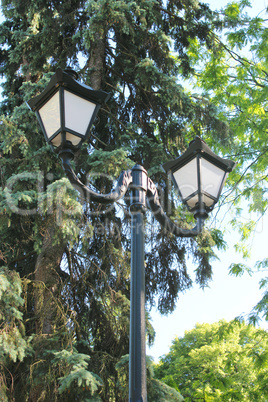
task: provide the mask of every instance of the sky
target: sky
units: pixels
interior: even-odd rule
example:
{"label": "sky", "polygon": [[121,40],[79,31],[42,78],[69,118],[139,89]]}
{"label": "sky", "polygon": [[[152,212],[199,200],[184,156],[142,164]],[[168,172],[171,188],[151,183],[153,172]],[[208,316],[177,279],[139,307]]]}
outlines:
{"label": "sky", "polygon": [[[173,340],[177,337],[183,337],[185,332],[194,328],[197,323],[212,323],[224,319],[229,321],[239,316],[249,314],[252,309],[262,297],[262,292],[259,288],[259,281],[266,275],[263,273],[256,273],[250,277],[247,273],[241,277],[230,276],[228,268],[233,263],[242,262],[253,268],[256,262],[268,257],[268,248],[267,244],[268,234],[268,215],[260,220],[251,242],[251,255],[249,260],[243,260],[241,255],[235,252],[234,245],[239,238],[230,228],[226,228],[225,240],[228,246],[226,251],[217,253],[219,260],[212,263],[213,271],[213,279],[205,290],[200,289],[196,284],[191,289],[180,295],[175,311],[171,314],[164,316],[160,315],[156,310],[152,310],[150,314],[152,320],[152,324],[156,332],[156,337],[153,347],[147,347],[146,353],[154,358],[155,363],[159,361],[159,357],[168,353]],[[251,16],[256,15],[268,6],[268,0],[252,0],[253,8],[248,12]],[[213,9],[219,9],[232,1],[229,0],[206,0],[205,2]],[[268,329],[268,322],[263,321],[259,324],[261,328]],[[245,213],[244,221],[251,218]],[[228,216],[224,219],[228,222]]]}
{"label": "sky", "polygon": [[[268,238],[268,216],[260,220],[258,227],[253,237],[251,246],[252,250],[250,259],[243,261],[241,255],[235,252],[234,248],[234,244],[238,237],[231,232],[224,237],[228,245],[226,251],[218,253],[219,260],[212,263],[213,271],[213,278],[209,285],[209,288],[201,289],[195,284],[191,289],[180,295],[176,309],[173,313],[166,316],[162,316],[155,310],[151,311],[152,324],[156,332],[156,338],[153,347],[147,347],[147,354],[153,357],[156,363],[161,355],[168,353],[173,340],[177,337],[182,337],[185,331],[193,329],[197,323],[210,323],[217,322],[222,319],[229,321],[239,316],[249,314],[252,309],[262,297],[262,292],[259,288],[259,280],[265,276],[263,273],[255,273],[251,276],[245,274],[241,277],[236,277],[229,275],[228,267],[234,262],[243,262],[253,268],[256,261],[262,260],[268,257],[266,242]],[[268,330],[268,322],[262,321],[260,327]]]}

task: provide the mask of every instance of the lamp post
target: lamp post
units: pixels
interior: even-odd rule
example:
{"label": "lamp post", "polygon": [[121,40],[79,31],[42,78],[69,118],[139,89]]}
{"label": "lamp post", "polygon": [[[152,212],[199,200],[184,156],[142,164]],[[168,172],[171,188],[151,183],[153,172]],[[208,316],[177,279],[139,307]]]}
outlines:
{"label": "lamp post", "polygon": [[185,237],[192,237],[197,235],[201,232],[204,221],[217,202],[228,173],[234,169],[235,162],[221,158],[214,154],[204,141],[197,137],[192,141],[185,153],[176,159],[163,165],[164,171],[170,174],[178,190],[183,202],[194,215],[197,225],[191,229],[182,229],[169,219],[161,207],[156,187],[152,180],[148,177],[147,172],[142,166],[136,165],[130,170],[122,172],[114,189],[108,194],[100,194],[93,191],[82,183],[75,174],[71,166],[71,162],[75,153],[90,134],[90,130],[100,106],[110,98],[108,93],[101,91],[95,91],[91,88],[78,82],[76,73],[71,70],[67,71],[57,69],[46,89],[38,96],[28,101],[28,105],[36,114],[46,139],[51,146],[60,156],[65,173],[71,182],[77,186],[89,197],[91,202],[106,203],[114,203],[123,197],[129,188],[130,194],[131,232],[131,285],[130,318],[129,380],[129,402],[147,402],[146,377],[145,324],[145,280],[144,257],[144,214],[146,210],[147,204],[160,224],[176,236]]}

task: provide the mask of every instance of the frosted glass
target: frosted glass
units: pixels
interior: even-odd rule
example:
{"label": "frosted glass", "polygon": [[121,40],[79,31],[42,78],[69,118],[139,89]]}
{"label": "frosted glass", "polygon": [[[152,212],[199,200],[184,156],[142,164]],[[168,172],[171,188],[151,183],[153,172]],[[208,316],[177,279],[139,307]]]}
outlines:
{"label": "frosted glass", "polygon": [[205,195],[203,195],[203,199],[206,206],[209,207],[213,205],[216,201],[213,199]]}
{"label": "frosted glass", "polygon": [[190,208],[194,208],[198,202],[198,194],[195,195],[191,198],[186,201],[186,202]]}
{"label": "frosted glass", "polygon": [[179,189],[181,193],[183,199],[185,199],[198,190],[197,169],[197,163],[196,158],[189,162],[173,174],[176,181]]}
{"label": "frosted glass", "polygon": [[[191,198],[186,201],[186,202],[191,209],[195,207],[198,203],[198,193]],[[207,207],[211,207],[215,202],[215,200],[207,196],[208,195],[203,195],[203,200],[205,204]]]}
{"label": "frosted glass", "polygon": [[206,160],[202,158],[201,161],[201,172],[202,177],[201,182],[202,188],[202,192],[205,192],[211,195],[217,199],[221,186],[225,173],[226,172],[222,170]]}
{"label": "frosted glass", "polygon": [[61,133],[59,133],[55,138],[54,137],[52,141],[51,141],[54,146],[59,147],[61,144]]}
{"label": "frosted glass", "polygon": [[[224,171],[202,157],[200,160],[201,178],[201,192],[203,195],[203,200],[206,206],[209,207],[213,206],[215,202],[218,198],[221,187],[226,174]],[[197,192],[198,190],[197,159],[195,158],[189,162],[173,174],[176,181],[181,194],[183,200],[187,199],[187,203],[190,209],[194,208],[198,202],[198,196]]]}
{"label": "frosted glass", "polygon": [[[74,135],[70,133],[66,132],[66,140],[71,142],[74,146],[78,145],[81,140],[81,138]],[[61,133],[60,133],[51,141],[54,146],[59,147],[61,144]]]}
{"label": "frosted glass", "polygon": [[97,105],[65,90],[64,93],[65,117],[65,127],[78,133],[82,135],[85,135],[92,116]]}
{"label": "frosted glass", "polygon": [[71,142],[74,146],[78,145],[81,140],[81,138],[70,133],[66,132],[66,140]]}
{"label": "frosted glass", "polygon": [[48,139],[60,128],[60,111],[59,92],[58,92],[47,102],[46,103],[46,104],[40,108],[39,113],[43,123]]}

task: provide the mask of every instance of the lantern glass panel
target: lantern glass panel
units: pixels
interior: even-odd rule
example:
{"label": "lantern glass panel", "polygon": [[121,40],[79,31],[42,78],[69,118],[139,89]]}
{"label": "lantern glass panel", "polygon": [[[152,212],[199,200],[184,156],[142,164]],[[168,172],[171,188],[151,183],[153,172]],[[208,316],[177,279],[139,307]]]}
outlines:
{"label": "lantern glass panel", "polygon": [[74,146],[75,146],[79,144],[79,142],[83,139],[79,137],[72,134],[68,132],[66,132],[66,140],[71,142]]}
{"label": "lantern glass panel", "polygon": [[198,194],[195,194],[195,195],[187,200],[186,203],[190,209],[194,208],[198,202],[199,201],[198,198]]}
{"label": "lantern glass panel", "polygon": [[39,110],[39,114],[46,132],[48,139],[58,130],[60,129],[61,122],[60,121],[60,106],[59,91],[53,95]]}
{"label": "lantern glass panel", "polygon": [[[210,195],[216,199],[218,198],[219,192],[220,192],[222,183],[225,175],[225,171],[219,168],[210,162],[203,158],[201,158],[201,190],[209,195]],[[209,204],[204,200],[207,206],[209,206]]]}
{"label": "lantern glass panel", "polygon": [[[94,112],[96,104],[78,96],[66,90],[64,92],[65,118],[65,126],[67,130],[69,129],[78,133],[82,135],[85,135]],[[66,139],[70,140],[74,144],[80,142],[81,138],[74,138],[74,136],[68,133]],[[69,138],[67,138],[69,134]]]}
{"label": "lantern glass panel", "polygon": [[203,200],[204,202],[207,207],[211,207],[216,201],[215,199],[208,197],[210,196],[204,195],[203,196]]}
{"label": "lantern glass panel", "polygon": [[61,133],[60,133],[55,137],[53,138],[51,142],[55,147],[59,147],[61,145],[62,139]]}
{"label": "lantern glass panel", "polygon": [[[189,198],[186,202],[190,209],[195,208],[199,201],[198,197],[198,194],[195,194],[193,197]],[[204,203],[207,207],[211,207],[215,202],[215,199],[211,198],[205,194],[203,194],[202,198]]]}
{"label": "lantern glass panel", "polygon": [[194,159],[189,162],[173,173],[174,179],[175,179],[180,192],[183,200],[187,198],[198,190],[198,186],[197,165],[197,161],[195,157]]}
{"label": "lantern glass panel", "polygon": [[[67,132],[66,133],[66,141],[70,141],[74,146],[78,145],[82,138]],[[60,146],[62,141],[62,136],[60,132],[56,137],[52,139],[51,143],[56,147],[58,147]]]}

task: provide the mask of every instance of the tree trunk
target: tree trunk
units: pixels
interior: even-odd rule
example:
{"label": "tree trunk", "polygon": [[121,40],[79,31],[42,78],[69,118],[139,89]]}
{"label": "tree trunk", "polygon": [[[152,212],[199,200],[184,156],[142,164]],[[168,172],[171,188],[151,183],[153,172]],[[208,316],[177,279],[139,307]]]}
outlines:
{"label": "tree trunk", "polygon": [[95,90],[96,90],[100,89],[102,85],[103,69],[105,57],[105,38],[101,38],[99,34],[97,33],[96,32],[94,41],[91,45],[90,54],[90,59],[88,65],[88,66],[91,71],[90,77],[91,79],[91,87]]}
{"label": "tree trunk", "polygon": [[52,223],[47,229],[44,236],[42,250],[37,258],[35,270],[35,279],[36,283],[35,298],[35,315],[37,319],[37,334],[51,334],[53,330],[53,325],[56,324],[55,319],[57,311],[56,296],[60,278],[59,273],[60,265],[64,251],[64,245],[62,244],[53,245],[53,241],[55,230],[55,228]]}

